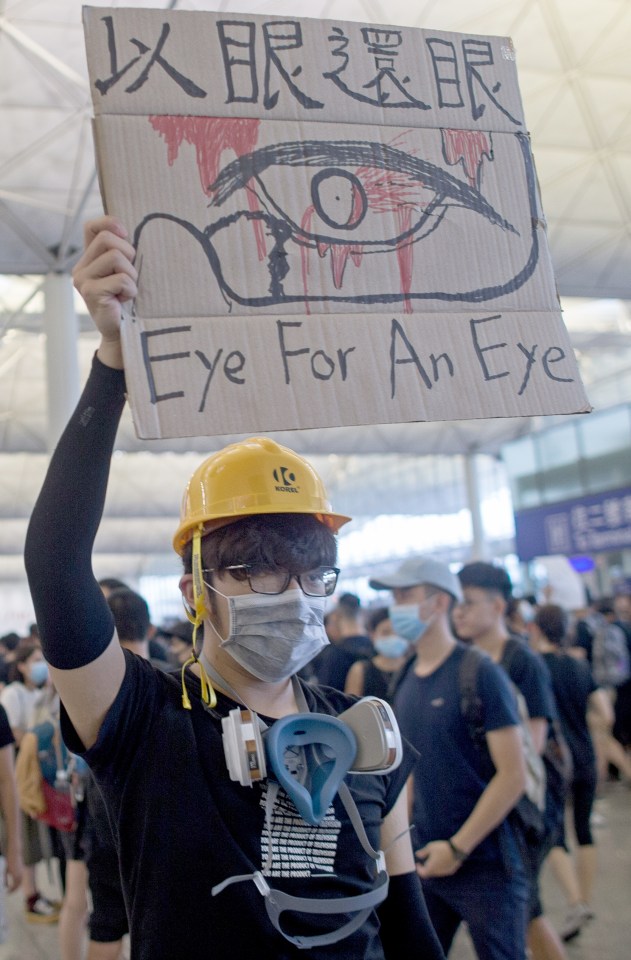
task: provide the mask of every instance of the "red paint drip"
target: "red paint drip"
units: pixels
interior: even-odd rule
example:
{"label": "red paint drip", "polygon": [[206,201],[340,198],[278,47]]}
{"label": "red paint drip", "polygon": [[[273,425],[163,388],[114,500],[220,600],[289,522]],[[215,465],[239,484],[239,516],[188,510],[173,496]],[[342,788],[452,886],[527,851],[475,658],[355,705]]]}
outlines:
{"label": "red paint drip", "polygon": [[[212,196],[211,186],[219,175],[222,153],[229,149],[238,157],[255,149],[258,138],[259,120],[243,118],[234,119],[228,118],[173,116],[149,116],[152,127],[164,138],[168,148],[167,161],[171,167],[177,158],[181,144],[185,141],[195,147],[197,165],[202,189],[206,195]],[[259,260],[265,259],[266,251],[264,228],[261,220],[252,220]],[[256,213],[259,209],[258,199],[252,190],[246,190],[250,212]]]}
{"label": "red paint drip", "polygon": [[[397,244],[396,252],[398,261],[401,284],[401,292],[405,295],[410,294],[413,265],[413,244],[408,239]],[[412,219],[412,209],[408,206],[399,206],[395,212],[399,234],[403,234],[410,230]],[[406,295],[404,302],[404,312],[408,314],[412,313],[412,302]]]}
{"label": "red paint drip", "polygon": [[318,241],[316,244],[317,251],[320,258],[324,258],[329,251],[330,254],[331,271],[334,285],[337,290],[341,289],[343,281],[346,264],[349,258],[357,268],[360,265],[363,257],[363,245],[359,244],[333,243],[323,242]]}
{"label": "red paint drip", "polygon": [[445,157],[448,164],[456,166],[461,160],[470,186],[475,187],[479,184],[479,171],[484,156],[491,160],[492,158],[490,145],[487,133],[480,131],[449,129],[443,129],[442,136]]}
{"label": "red paint drip", "polygon": [[[307,315],[311,314],[310,305],[307,299],[308,291],[309,261],[309,247],[301,243],[300,247],[303,290],[305,297],[305,310]],[[315,208],[311,204],[306,210],[301,221],[301,229],[308,234],[311,230],[311,222]]]}

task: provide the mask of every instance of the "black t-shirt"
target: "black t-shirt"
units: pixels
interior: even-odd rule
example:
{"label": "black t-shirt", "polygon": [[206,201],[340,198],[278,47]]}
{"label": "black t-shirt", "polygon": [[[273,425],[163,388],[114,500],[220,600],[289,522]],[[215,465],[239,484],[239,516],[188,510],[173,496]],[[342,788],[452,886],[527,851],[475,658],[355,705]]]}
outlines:
{"label": "black t-shirt", "polygon": [[354,662],[361,659],[370,659],[376,654],[369,637],[364,635],[356,635],[325,647],[312,663],[313,671],[319,683],[325,686],[333,687],[338,690],[343,690],[349,669]]}
{"label": "black t-shirt", "polygon": [[574,766],[574,779],[592,778],[595,762],[594,749],[586,717],[589,698],[597,688],[588,661],[579,660],[567,654],[550,652],[542,655],[550,674],[562,730],[572,754]]}
{"label": "black t-shirt", "polygon": [[15,739],[10,726],[5,708],[0,703],[0,749],[15,742]]}
{"label": "black t-shirt", "polygon": [[[191,674],[186,678],[193,710],[182,709],[180,681],[126,651],[127,668],[122,687],[103,724],[96,744],[85,754],[105,799],[118,850],[134,960],[237,960],[255,955],[258,960],[286,960],[305,956],[305,952],[291,944],[271,925],[260,893],[250,878],[233,883],[214,897],[210,888],[230,878],[264,869],[270,838],[266,822],[266,780],[244,787],[230,779],[225,760],[220,719],[235,703],[221,696],[214,716],[201,705],[199,681]],[[374,863],[362,848],[338,795],[321,824],[315,828],[301,819],[286,794],[281,789],[271,814],[272,869],[268,877],[270,886],[297,896],[330,897],[365,893],[374,887]],[[378,850],[380,824],[399,796],[414,761],[414,752],[407,747],[400,767],[388,776],[346,775],[371,845]],[[358,930],[338,945],[308,948],[309,958],[349,957],[379,960],[383,957],[375,912]],[[353,700],[336,691],[303,686],[310,711],[338,715]],[[284,914],[281,920],[292,933],[312,934],[339,927],[349,916],[310,915],[298,929],[289,926],[294,916]],[[66,714],[62,712],[64,739],[74,753],[83,750]]]}

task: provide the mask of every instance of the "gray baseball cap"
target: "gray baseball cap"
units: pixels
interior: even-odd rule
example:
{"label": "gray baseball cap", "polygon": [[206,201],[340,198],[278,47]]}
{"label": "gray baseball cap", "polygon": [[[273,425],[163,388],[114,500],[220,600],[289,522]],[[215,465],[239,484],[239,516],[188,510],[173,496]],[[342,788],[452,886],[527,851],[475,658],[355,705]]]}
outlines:
{"label": "gray baseball cap", "polygon": [[457,576],[451,572],[447,565],[439,561],[422,556],[412,556],[403,561],[397,569],[390,574],[382,577],[368,580],[370,587],[377,590],[385,589],[404,588],[420,585],[428,585],[433,586],[448,593],[459,602],[462,598],[461,587]]}

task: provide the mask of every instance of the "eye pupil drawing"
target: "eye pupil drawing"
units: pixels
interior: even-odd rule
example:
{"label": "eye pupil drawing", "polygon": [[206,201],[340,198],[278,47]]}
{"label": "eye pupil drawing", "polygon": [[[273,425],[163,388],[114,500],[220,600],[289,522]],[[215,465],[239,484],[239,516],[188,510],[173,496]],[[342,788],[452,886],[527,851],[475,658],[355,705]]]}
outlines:
{"label": "eye pupil drawing", "polygon": [[317,172],[311,180],[311,197],[314,210],[327,225],[339,229],[354,229],[360,224],[367,212],[368,202],[365,190],[360,180],[355,174],[339,169],[331,169]]}

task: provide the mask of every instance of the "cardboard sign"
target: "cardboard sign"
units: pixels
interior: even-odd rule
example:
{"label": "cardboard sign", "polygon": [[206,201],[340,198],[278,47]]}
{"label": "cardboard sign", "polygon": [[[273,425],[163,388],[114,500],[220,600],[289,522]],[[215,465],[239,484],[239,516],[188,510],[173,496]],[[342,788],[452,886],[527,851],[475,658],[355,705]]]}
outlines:
{"label": "cardboard sign", "polygon": [[85,7],[84,15],[98,164],[105,209],[125,222],[137,249],[140,294],[122,327],[127,381],[137,434],[146,438],[232,434],[327,426],[584,412],[590,409],[560,312],[510,39],[342,22],[202,12]]}

